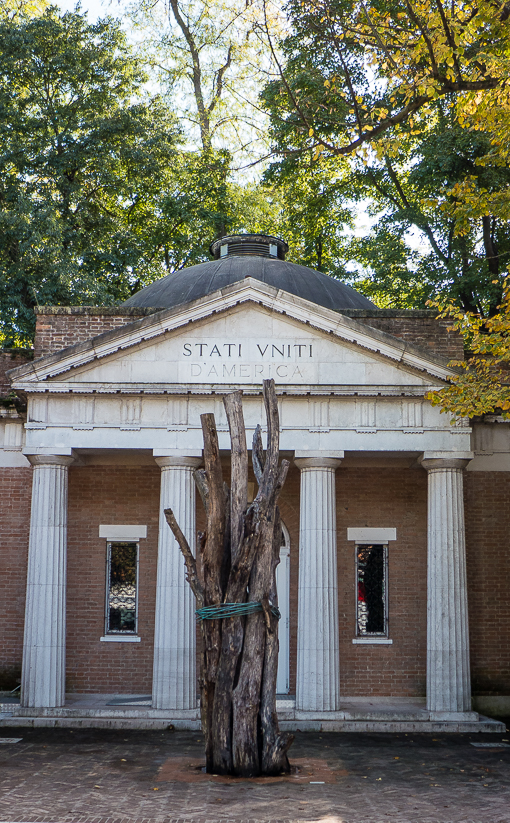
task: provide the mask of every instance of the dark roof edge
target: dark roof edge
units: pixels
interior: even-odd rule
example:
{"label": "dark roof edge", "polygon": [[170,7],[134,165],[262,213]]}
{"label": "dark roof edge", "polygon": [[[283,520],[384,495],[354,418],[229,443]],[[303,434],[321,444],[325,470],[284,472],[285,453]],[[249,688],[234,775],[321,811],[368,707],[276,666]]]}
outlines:
{"label": "dark roof edge", "polygon": [[[38,306],[33,309],[36,315],[45,315],[120,316],[141,317],[164,311],[165,307],[95,306]],[[370,317],[377,318],[437,318],[437,311],[426,309],[342,309],[335,312],[354,318]]]}
{"label": "dark roof edge", "polygon": [[410,317],[408,318],[438,318],[438,314],[436,310],[426,309],[343,309],[338,312],[352,318],[365,317],[400,318]]}
{"label": "dark roof edge", "polygon": [[34,308],[34,312],[37,316],[44,315],[61,315],[90,316],[130,316],[137,317],[149,315],[162,310],[160,307],[141,307],[119,306],[38,306]]}

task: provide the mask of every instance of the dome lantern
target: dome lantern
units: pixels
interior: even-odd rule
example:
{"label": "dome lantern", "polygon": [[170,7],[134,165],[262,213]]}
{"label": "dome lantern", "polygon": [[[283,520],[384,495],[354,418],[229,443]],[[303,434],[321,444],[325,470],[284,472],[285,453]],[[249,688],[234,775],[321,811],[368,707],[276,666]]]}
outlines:
{"label": "dome lantern", "polygon": [[283,240],[273,236],[262,234],[246,234],[229,235],[213,242],[210,247],[210,252],[215,259],[220,259],[229,256],[258,256],[285,260],[285,256],[289,248],[287,243]]}

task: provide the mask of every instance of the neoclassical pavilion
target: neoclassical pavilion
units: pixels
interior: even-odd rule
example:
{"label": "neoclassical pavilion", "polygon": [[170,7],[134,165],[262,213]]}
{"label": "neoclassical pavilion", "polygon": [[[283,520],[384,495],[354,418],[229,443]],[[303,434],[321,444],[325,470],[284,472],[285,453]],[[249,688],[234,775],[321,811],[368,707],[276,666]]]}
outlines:
{"label": "neoclassical pavilion", "polygon": [[[19,526],[18,612],[13,606],[13,630],[5,654],[22,656],[21,706],[14,713],[26,718],[121,717],[143,724],[172,721],[191,728],[198,723],[194,602],[185,579],[183,560],[161,512],[170,505],[192,546],[201,519],[192,473],[202,460],[201,413],[215,412],[227,479],[229,438],[221,397],[241,387],[249,439],[263,416],[261,380],[273,377],[279,396],[282,453],[294,462],[282,499],[283,533],[278,585],[282,612],[279,669],[280,710],[287,725],[309,723],[311,728],[437,728],[500,730],[473,710],[468,611],[475,607],[474,648],[478,683],[498,679],[500,691],[484,697],[504,700],[509,652],[486,651],[493,613],[491,602],[481,603],[476,581],[479,568],[493,564],[494,534],[479,527],[480,512],[493,505],[487,474],[506,483],[510,469],[507,425],[493,421],[471,428],[468,420],[456,425],[426,398],[449,378],[443,328],[427,313],[385,313],[341,282],[285,261],[284,241],[256,234],[218,240],[212,248],[215,259],[155,282],[115,310],[39,310],[40,357],[9,372],[13,388],[27,396],[27,415],[4,419],[3,474],[11,478],[31,495],[30,516],[11,511]],[[466,563],[466,520],[476,542],[478,571],[470,576]],[[493,513],[501,530],[505,516]],[[24,555],[23,527],[28,538]]]}

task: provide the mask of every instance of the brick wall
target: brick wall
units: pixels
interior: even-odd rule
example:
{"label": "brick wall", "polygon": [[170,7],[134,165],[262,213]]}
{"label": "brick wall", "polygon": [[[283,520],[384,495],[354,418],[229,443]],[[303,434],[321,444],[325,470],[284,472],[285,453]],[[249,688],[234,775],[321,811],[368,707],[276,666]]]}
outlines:
{"label": "brick wall", "polygon": [[[113,329],[157,311],[157,309],[149,309],[110,307],[38,307],[36,311],[36,331],[34,357],[40,357]],[[451,323],[447,320],[437,320],[433,311],[359,310],[346,310],[344,314],[354,319],[395,336],[445,359],[461,359],[463,355],[463,343],[459,335],[451,330]]]}
{"label": "brick wall", "polygon": [[[336,471],[340,637],[341,693],[346,696],[424,696],[426,683],[426,633],[427,477],[422,469],[378,468],[340,468]],[[389,635],[393,640],[393,645],[353,645],[352,640],[355,635],[355,600],[356,596],[354,543],[347,541],[347,527],[397,528],[397,541],[389,543],[388,589],[389,593]]]}
{"label": "brick wall", "polygon": [[409,343],[419,347],[447,360],[464,359],[463,341],[459,334],[453,330],[451,321],[447,319],[436,319],[436,311],[420,310],[397,311],[398,310],[354,310],[346,311],[345,314],[368,325],[393,335]]}
{"label": "brick wall", "polygon": [[34,357],[38,358],[75,344],[124,325],[148,314],[154,313],[155,309],[147,309],[108,307],[85,307],[40,307],[36,309],[36,327],[34,349]]}
{"label": "brick wall", "polygon": [[18,685],[21,672],[25,599],[31,492],[31,468],[1,468],[0,473],[0,593],[1,615],[0,644],[0,690],[11,690]]}
{"label": "brick wall", "polygon": [[[345,696],[425,696],[426,652],[427,475],[422,469],[340,468],[336,473],[337,499],[338,569],[340,632],[340,675],[341,693]],[[392,646],[365,646],[351,644],[355,633],[355,563],[354,544],[346,540],[348,527],[366,527],[397,528],[397,540],[389,545],[389,594],[390,636],[395,640]],[[290,692],[295,695],[296,679],[299,547],[299,500],[300,478],[298,468],[291,466],[279,503],[282,517],[290,536]],[[199,505],[197,527],[203,529],[203,517]],[[228,482],[228,469],[224,468],[224,477]]]}
{"label": "brick wall", "polygon": [[[147,694],[151,693],[158,528],[160,469],[156,466],[121,466],[72,466],[69,471],[67,642],[67,690],[83,693],[130,693]],[[142,524],[148,526],[147,539],[140,541],[139,566],[139,625],[140,643],[112,643],[99,641],[104,632],[106,569],[106,540],[98,537],[100,524]]]}
{"label": "brick wall", "polygon": [[0,350],[0,397],[8,395],[10,391],[10,383],[6,375],[6,371],[24,365],[33,358],[33,352],[29,350],[19,349],[8,349],[6,350]]}
{"label": "brick wall", "polygon": [[478,695],[510,695],[510,474],[505,472],[467,472],[465,479],[467,565],[472,680],[473,692]]}

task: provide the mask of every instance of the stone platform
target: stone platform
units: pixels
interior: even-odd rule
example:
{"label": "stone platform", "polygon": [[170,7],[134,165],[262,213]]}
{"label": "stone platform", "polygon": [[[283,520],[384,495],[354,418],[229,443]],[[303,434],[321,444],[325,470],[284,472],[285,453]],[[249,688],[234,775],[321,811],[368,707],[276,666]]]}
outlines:
{"label": "stone platform", "polygon": [[[341,700],[341,709],[336,712],[301,712],[295,709],[295,697],[284,696],[277,698],[277,708],[281,728],[289,731],[376,732],[407,733],[411,732],[490,733],[505,733],[505,724],[472,711],[461,715],[438,718],[426,709],[424,699],[414,698],[377,697],[372,699],[365,697],[347,697]],[[22,708],[17,702],[0,702],[0,726],[135,729],[155,730],[170,728],[189,730],[200,729],[199,709],[187,711],[152,709],[150,695],[112,695],[68,694],[65,707],[49,709]]]}

